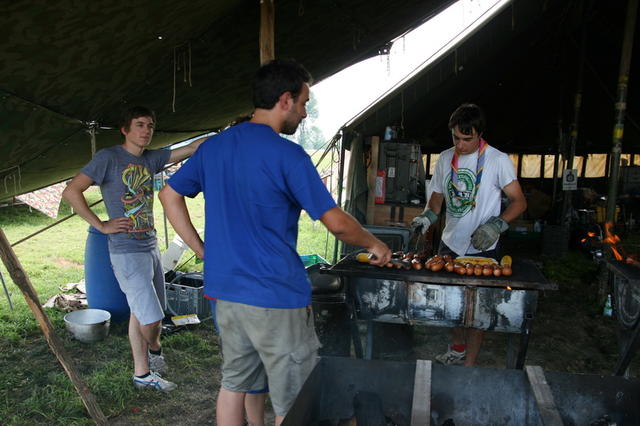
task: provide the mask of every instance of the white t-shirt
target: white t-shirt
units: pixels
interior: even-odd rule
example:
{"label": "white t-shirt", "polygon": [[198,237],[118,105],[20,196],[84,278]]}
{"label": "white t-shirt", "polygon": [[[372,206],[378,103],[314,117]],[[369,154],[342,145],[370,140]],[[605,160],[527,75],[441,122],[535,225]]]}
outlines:
{"label": "white t-shirt", "polygon": [[[513,164],[507,155],[489,145],[485,152],[485,162],[477,195],[475,187],[478,151],[471,154],[459,156],[458,161],[458,182],[459,196],[465,199],[472,199],[475,194],[475,207],[456,198],[451,183],[451,162],[454,152],[454,147],[442,152],[438,159],[433,177],[431,181],[429,191],[443,194],[446,211],[446,224],[441,240],[452,250],[459,255],[472,254],[481,252],[471,245],[470,238],[472,233],[492,216],[499,216],[501,207],[501,190],[508,184],[517,179]],[[488,250],[496,248],[494,243]]]}

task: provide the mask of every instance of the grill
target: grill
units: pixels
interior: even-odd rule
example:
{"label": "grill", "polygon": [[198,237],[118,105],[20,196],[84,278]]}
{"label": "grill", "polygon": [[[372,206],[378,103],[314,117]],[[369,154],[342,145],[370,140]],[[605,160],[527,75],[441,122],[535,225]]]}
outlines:
{"label": "grill", "polygon": [[[374,360],[369,361],[339,357],[323,357],[310,375],[284,420],[283,425],[337,425],[356,424],[351,421],[355,417],[358,424],[382,424],[402,426],[417,425],[525,425],[529,426],[550,425],[640,425],[640,381],[611,376],[545,372],[538,367],[527,366],[526,371],[479,368],[465,368],[432,364],[428,361],[404,362]],[[357,401],[359,396],[376,395],[377,406],[373,407],[382,419],[377,423],[359,422]]]}
{"label": "grill", "polygon": [[367,345],[364,352],[359,337],[352,336],[357,357],[371,359],[373,348],[373,322],[451,327],[460,326],[511,333],[520,335],[519,343],[509,335],[507,368],[522,368],[524,361],[536,308],[539,290],[557,290],[557,285],[547,281],[532,261],[516,260],[513,265],[513,276],[507,277],[466,276],[444,271],[439,272],[382,268],[358,262],[353,255],[349,255],[333,266],[324,266],[319,273],[338,275],[344,278],[347,289],[347,300],[356,319],[367,321]]}
{"label": "grill", "polygon": [[605,263],[609,272],[609,281],[612,287],[613,293],[613,310],[619,326],[620,346],[620,353],[618,362],[615,368],[615,375],[623,375],[626,371],[640,343],[640,267],[612,259],[606,259]]}

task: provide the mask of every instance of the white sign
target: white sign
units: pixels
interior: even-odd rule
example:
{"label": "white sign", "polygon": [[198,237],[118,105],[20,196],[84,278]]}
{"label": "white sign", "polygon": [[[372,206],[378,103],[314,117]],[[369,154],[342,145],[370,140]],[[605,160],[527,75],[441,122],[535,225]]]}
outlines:
{"label": "white sign", "polygon": [[388,167],[387,172],[387,177],[390,178],[395,178],[396,176],[396,171],[395,167]]}
{"label": "white sign", "polygon": [[577,186],[578,176],[577,169],[565,169],[563,172],[563,178],[562,183],[564,191],[568,191],[577,190]]}

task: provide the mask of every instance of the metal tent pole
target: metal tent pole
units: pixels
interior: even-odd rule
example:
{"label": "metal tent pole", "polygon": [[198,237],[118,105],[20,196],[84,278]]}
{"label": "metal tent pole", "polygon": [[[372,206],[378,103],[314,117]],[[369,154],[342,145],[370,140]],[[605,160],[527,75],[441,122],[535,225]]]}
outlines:
{"label": "metal tent pole", "polygon": [[[342,208],[342,191],[344,175],[344,167],[346,151],[345,147],[346,135],[346,130],[341,128],[340,153],[339,169],[338,186],[337,205]],[[335,242],[332,263],[336,263],[338,259],[339,240],[336,237]]]}
{"label": "metal tent pole", "polygon": [[624,127],[628,84],[632,53],[634,32],[637,16],[638,0],[629,0],[627,6],[625,26],[617,89],[617,97],[615,105],[615,121],[613,131],[613,138],[611,155],[610,160],[610,166],[609,187],[607,203],[606,220],[612,223],[615,219],[615,213],[620,167],[620,160]]}
{"label": "metal tent pole", "polygon": [[0,281],[2,281],[3,288],[9,304],[11,312],[12,310],[13,312],[13,307],[10,295],[1,271],[0,272]]}

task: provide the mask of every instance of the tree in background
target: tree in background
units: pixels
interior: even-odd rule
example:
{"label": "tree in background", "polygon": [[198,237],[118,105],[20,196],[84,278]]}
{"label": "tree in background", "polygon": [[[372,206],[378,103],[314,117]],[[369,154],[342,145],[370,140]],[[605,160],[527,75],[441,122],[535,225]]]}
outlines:
{"label": "tree in background", "polygon": [[322,131],[315,123],[319,115],[318,104],[314,94],[311,91],[309,101],[306,106],[307,114],[306,119],[302,121],[297,131],[292,138],[306,150],[314,150],[322,147],[326,142]]}

